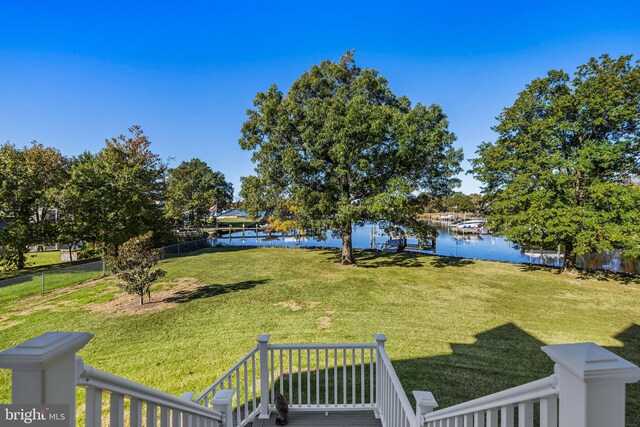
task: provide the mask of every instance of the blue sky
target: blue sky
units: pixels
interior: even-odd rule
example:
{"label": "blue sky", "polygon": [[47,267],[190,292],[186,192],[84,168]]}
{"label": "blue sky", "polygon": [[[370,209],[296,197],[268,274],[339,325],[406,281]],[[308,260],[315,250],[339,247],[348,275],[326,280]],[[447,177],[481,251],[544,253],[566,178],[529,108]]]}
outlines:
{"label": "blue sky", "polygon": [[[131,125],[140,124],[153,142],[152,149],[175,165],[196,156],[224,173],[239,191],[239,178],[252,172],[250,153],[240,150],[237,142],[245,115],[256,93],[275,83],[284,91],[303,72],[325,58],[337,60],[347,49],[355,49],[358,65],[379,69],[397,95],[406,95],[414,102],[442,104],[467,159],[473,157],[477,144],[495,138],[491,128],[502,108],[510,105],[524,85],[554,67],[570,71],[593,56],[631,54],[640,60],[640,1],[513,2],[346,2],[206,1],[162,2],[49,2],[1,0],[0,5],[0,140],[23,146],[34,139],[72,156],[85,150],[98,151],[106,138],[122,133]],[[462,191],[470,193],[480,188],[470,175],[463,175]]]}

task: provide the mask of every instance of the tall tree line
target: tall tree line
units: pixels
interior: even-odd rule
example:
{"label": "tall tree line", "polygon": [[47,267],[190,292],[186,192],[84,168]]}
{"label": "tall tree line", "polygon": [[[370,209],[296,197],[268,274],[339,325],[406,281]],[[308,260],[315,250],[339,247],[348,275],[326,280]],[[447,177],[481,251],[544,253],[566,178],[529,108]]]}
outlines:
{"label": "tall tree line", "polygon": [[[208,210],[214,203],[222,208],[231,202],[233,189],[221,173],[212,171],[204,162],[196,159],[181,164],[175,169],[169,169],[159,156],[151,151],[151,143],[139,126],[132,126],[128,134],[108,139],[103,149],[96,153],[85,152],[76,157],[67,158],[56,149],[35,143],[23,148],[7,143],[0,146],[0,265],[4,268],[25,268],[29,247],[36,244],[58,242],[71,246],[84,242],[108,255],[116,254],[122,244],[131,238],[152,231],[157,244],[170,238],[171,224],[169,220],[181,220],[181,213]],[[169,184],[177,179],[184,185],[204,190],[203,194],[180,190]],[[215,175],[214,182],[201,183],[193,169]],[[206,186],[223,187],[224,191],[213,191]]]}

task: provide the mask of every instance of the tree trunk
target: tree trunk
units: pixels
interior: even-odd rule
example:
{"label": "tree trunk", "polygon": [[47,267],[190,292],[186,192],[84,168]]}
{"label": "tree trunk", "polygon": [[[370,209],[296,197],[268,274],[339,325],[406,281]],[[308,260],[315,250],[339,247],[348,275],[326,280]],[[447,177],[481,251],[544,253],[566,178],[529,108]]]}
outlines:
{"label": "tree trunk", "polygon": [[151,295],[150,289],[148,289],[147,292],[148,299],[148,303],[152,302],[151,301],[150,295]]}
{"label": "tree trunk", "polygon": [[566,272],[576,272],[577,268],[577,256],[574,252],[574,248],[572,243],[565,243],[564,259],[563,268],[562,270]]}
{"label": "tree trunk", "polygon": [[72,245],[69,245],[69,250],[68,248],[69,256],[69,262],[72,262],[73,261],[72,250]]}
{"label": "tree trunk", "polygon": [[341,264],[348,265],[355,264],[355,260],[353,256],[352,239],[352,227],[350,223],[347,227],[343,228],[341,235],[342,239],[342,247]]}
{"label": "tree trunk", "polygon": [[24,252],[20,251],[19,250],[17,257],[17,261],[16,266],[18,270],[21,270],[25,268],[26,264],[26,257]]}
{"label": "tree trunk", "polygon": [[143,305],[144,303],[144,294],[141,294],[140,297],[140,305]]}

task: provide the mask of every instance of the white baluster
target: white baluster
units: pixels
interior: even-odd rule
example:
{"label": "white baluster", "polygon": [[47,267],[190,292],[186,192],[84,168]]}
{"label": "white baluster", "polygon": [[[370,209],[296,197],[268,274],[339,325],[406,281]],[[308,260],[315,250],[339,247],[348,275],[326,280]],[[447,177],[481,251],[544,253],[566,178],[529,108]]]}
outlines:
{"label": "white baluster", "polygon": [[485,427],[485,417],[484,412],[476,412],[474,415],[474,422],[473,427]]}
{"label": "white baluster", "polygon": [[557,397],[553,396],[552,397],[544,398],[540,400],[540,427],[558,427],[558,401]]}
{"label": "white baluster", "polygon": [[172,427],[181,427],[181,423],[182,415],[181,411],[174,409],[172,411]]}
{"label": "white baluster", "polygon": [[498,410],[496,409],[491,409],[486,412],[486,427],[498,427]]}
{"label": "white baluster", "polygon": [[361,350],[361,378],[360,383],[361,381],[361,406],[364,407],[365,403],[365,352],[363,347]]}
{"label": "white baluster", "polygon": [[170,409],[166,407],[162,406],[160,410],[160,427],[170,427]]}
{"label": "white baluster", "polygon": [[352,375],[352,406],[356,406],[356,364],[355,349],[352,349],[351,355]]}
{"label": "white baluster", "polygon": [[116,393],[111,393],[110,400],[110,427],[124,427],[124,396],[120,394]]}
{"label": "white baluster", "polygon": [[325,349],[325,405],[329,407],[329,353],[328,349]]}
{"label": "white baluster", "polygon": [[249,410],[248,403],[249,399],[248,394],[249,396],[248,379],[248,361],[245,361],[243,365],[244,365],[244,400],[245,418],[248,418],[249,414]]}
{"label": "white baluster", "polygon": [[182,414],[182,427],[193,427],[192,418],[191,414],[184,412]]}
{"label": "white baluster", "polygon": [[320,362],[319,353],[319,349],[316,349],[316,353],[315,354],[316,358],[315,362],[316,380],[316,404],[319,408],[320,404],[320,385],[319,368]]}
{"label": "white baluster", "polygon": [[147,402],[146,409],[147,409],[146,418],[146,423],[147,423],[146,427],[156,427],[157,425],[157,405],[151,402]]}
{"label": "white baluster", "polygon": [[513,427],[514,425],[514,410],[513,406],[509,405],[510,406],[503,406],[501,409],[501,427]]}
{"label": "white baluster", "polygon": [[518,427],[533,427],[533,402],[523,402],[518,405]]}
{"label": "white baluster", "polygon": [[299,349],[297,350],[298,360],[298,382],[297,386],[298,392],[298,404],[300,408],[302,405],[302,355],[301,357],[302,351],[303,350]]}
{"label": "white baluster", "polygon": [[464,427],[473,427],[473,414],[468,414],[463,417],[463,423]]}
{"label": "white baluster", "polygon": [[97,388],[91,387],[87,387],[86,392],[86,410],[85,419],[86,427],[101,427],[102,423],[102,390]]}
{"label": "white baluster", "polygon": [[307,376],[307,405],[311,406],[311,358],[310,353],[311,355],[311,350],[307,348],[307,364],[306,368]]}
{"label": "white baluster", "polygon": [[132,398],[130,401],[130,427],[142,427],[142,402],[140,399]]}
{"label": "white baluster", "polygon": [[288,399],[291,404],[293,401],[293,374],[294,370],[293,365],[293,358],[292,356],[293,350],[290,349],[288,353],[289,355],[289,373],[288,378],[289,392]]}

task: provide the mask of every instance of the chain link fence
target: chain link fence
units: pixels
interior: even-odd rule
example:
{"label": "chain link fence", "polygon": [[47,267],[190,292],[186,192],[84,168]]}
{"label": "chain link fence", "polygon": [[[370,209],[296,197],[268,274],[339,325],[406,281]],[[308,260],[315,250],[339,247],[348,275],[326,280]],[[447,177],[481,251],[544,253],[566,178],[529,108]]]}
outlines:
{"label": "chain link fence", "polygon": [[[60,288],[80,283],[85,281],[102,277],[108,273],[107,267],[102,260],[35,272],[0,280],[0,303],[8,299],[48,292]],[[161,259],[169,259],[190,252],[211,247],[211,240],[204,238],[196,240],[178,243],[160,248],[162,252]]]}
{"label": "chain link fence", "polygon": [[185,253],[199,250],[211,247],[212,243],[211,239],[207,238],[203,238],[201,239],[184,242],[179,243],[161,248],[162,250],[162,259],[166,259],[181,255]]}

